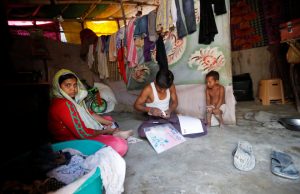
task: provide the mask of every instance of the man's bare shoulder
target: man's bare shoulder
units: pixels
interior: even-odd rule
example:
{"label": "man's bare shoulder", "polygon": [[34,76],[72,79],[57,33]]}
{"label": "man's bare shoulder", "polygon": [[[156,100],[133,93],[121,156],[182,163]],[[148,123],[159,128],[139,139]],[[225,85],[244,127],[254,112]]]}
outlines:
{"label": "man's bare shoulder", "polygon": [[151,93],[152,92],[152,88],[150,84],[147,85],[143,88],[142,93],[147,94]]}
{"label": "man's bare shoulder", "polygon": [[171,91],[176,91],[176,88],[174,84],[173,83],[169,89]]}

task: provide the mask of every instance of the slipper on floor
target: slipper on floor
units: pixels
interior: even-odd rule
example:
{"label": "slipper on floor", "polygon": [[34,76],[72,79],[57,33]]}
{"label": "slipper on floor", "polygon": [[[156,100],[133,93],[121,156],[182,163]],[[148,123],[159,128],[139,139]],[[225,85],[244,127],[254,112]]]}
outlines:
{"label": "slipper on floor", "polygon": [[255,113],[253,112],[246,112],[244,115],[244,119],[249,120],[253,120],[251,121],[255,120],[254,117]]}
{"label": "slipper on floor", "polygon": [[299,172],[296,168],[292,160],[291,156],[285,153],[274,151],[271,154],[271,169],[272,173],[281,177],[289,179],[297,179],[300,177]]}
{"label": "slipper on floor", "polygon": [[239,141],[237,146],[233,152],[234,160],[234,166],[238,169],[244,171],[248,171],[252,170],[255,166],[255,158],[253,153],[252,146],[249,142],[245,141]]}

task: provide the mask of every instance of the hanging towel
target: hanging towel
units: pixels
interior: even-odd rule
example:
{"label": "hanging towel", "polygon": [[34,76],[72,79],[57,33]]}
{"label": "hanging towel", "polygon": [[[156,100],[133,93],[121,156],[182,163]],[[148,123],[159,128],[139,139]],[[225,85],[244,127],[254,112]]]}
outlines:
{"label": "hanging towel", "polygon": [[135,67],[138,63],[137,52],[136,47],[134,41],[134,36],[133,38],[134,33],[135,25],[134,26],[135,19],[133,19],[129,21],[127,29],[128,29],[127,35],[126,40],[127,38],[127,59],[129,63],[128,66],[131,67]]}
{"label": "hanging towel", "polygon": [[102,49],[100,48],[104,48],[102,46],[102,44],[103,43],[100,36],[98,39],[97,48],[96,46],[97,60],[97,64],[99,76],[100,79],[105,79],[109,77],[109,75],[107,63],[107,57],[106,53],[101,51]]}
{"label": "hanging towel", "polygon": [[112,34],[110,38],[109,45],[109,61],[114,62],[115,62],[117,58],[116,59],[117,55],[116,40],[116,33],[114,34]]}

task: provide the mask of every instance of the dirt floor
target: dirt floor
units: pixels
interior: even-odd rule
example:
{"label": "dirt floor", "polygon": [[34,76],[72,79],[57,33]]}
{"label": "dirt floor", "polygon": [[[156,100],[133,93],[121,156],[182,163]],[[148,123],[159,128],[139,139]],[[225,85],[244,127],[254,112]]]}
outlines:
{"label": "dirt floor", "polygon": [[[296,166],[300,171],[300,132],[287,130],[276,122],[260,122],[253,118],[249,118],[245,119],[245,114],[272,113],[277,117],[300,116],[293,104],[262,106],[258,103],[252,102],[239,102],[236,109],[237,125],[233,126],[227,126],[223,129],[216,127],[209,128],[207,136],[195,138],[186,138],[187,141],[158,155],[146,140],[133,144],[129,144],[129,150],[125,158],[127,164],[127,168],[125,184],[125,194],[132,194],[207,194],[226,193],[230,194],[245,193],[296,194],[300,194],[300,179],[296,180],[285,179],[272,174],[270,169],[270,155],[273,150],[282,151],[287,153],[292,157]],[[232,152],[236,146],[239,140],[245,140],[252,144],[256,160],[256,165],[254,169],[248,172],[240,171],[234,167]],[[120,112],[111,113],[123,129],[135,129],[134,137],[137,137],[137,128],[144,118],[144,116],[136,113]]]}

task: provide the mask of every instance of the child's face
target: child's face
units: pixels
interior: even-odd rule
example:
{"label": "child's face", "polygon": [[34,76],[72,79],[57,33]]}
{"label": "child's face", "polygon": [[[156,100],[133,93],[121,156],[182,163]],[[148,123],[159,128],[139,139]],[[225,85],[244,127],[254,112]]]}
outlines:
{"label": "child's face", "polygon": [[218,81],[216,80],[211,76],[210,76],[206,78],[206,83],[208,88],[212,88],[216,85]]}

